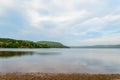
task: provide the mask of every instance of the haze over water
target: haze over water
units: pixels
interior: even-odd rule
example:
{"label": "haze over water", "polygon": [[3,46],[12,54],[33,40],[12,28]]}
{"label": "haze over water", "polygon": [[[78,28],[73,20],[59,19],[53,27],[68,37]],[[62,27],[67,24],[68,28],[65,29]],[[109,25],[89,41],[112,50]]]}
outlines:
{"label": "haze over water", "polygon": [[53,73],[111,73],[120,73],[120,49],[92,49],[94,48],[88,49],[80,48],[60,49],[53,48],[49,49],[0,49],[0,53],[4,53],[1,55],[0,56],[0,72],[23,72],[27,73],[32,72],[39,72],[48,73],[46,72]]}

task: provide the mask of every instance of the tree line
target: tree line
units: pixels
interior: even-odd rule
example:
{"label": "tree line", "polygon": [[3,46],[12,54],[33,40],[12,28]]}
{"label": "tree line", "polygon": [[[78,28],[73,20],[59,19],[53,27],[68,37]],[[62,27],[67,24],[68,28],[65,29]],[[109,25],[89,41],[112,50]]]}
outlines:
{"label": "tree line", "polygon": [[36,42],[25,40],[18,40],[7,38],[0,38],[0,48],[69,48],[69,47],[62,44],[58,42],[48,41],[40,41]]}
{"label": "tree line", "polygon": [[46,44],[37,44],[36,42],[23,40],[17,40],[6,38],[0,38],[0,48],[48,48],[50,47]]}

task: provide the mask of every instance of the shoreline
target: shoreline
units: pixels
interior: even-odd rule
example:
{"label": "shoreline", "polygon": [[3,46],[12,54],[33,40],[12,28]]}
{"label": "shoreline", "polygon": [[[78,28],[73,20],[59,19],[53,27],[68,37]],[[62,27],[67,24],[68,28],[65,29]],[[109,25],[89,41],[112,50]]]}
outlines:
{"label": "shoreline", "polygon": [[67,73],[69,74],[65,73],[0,73],[0,80],[120,80],[120,74],[90,74],[84,73],[86,74],[82,73],[84,74],[80,73]]}

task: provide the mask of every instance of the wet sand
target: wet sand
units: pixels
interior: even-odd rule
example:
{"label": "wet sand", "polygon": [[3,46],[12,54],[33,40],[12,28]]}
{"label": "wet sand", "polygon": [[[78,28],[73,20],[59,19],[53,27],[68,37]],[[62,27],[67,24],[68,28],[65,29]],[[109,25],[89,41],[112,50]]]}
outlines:
{"label": "wet sand", "polygon": [[62,73],[64,74],[60,73],[56,74],[57,73],[0,73],[0,80],[120,80],[120,74],[73,74],[75,73],[71,74],[66,74]]}

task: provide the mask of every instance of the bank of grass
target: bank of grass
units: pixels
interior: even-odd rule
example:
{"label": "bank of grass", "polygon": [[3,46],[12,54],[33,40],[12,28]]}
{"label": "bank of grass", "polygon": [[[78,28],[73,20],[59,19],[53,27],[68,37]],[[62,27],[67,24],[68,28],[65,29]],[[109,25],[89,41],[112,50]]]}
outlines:
{"label": "bank of grass", "polygon": [[2,74],[1,72],[0,76],[0,80],[120,80],[120,74],[53,74],[49,73],[51,74],[45,73],[12,73]]}

